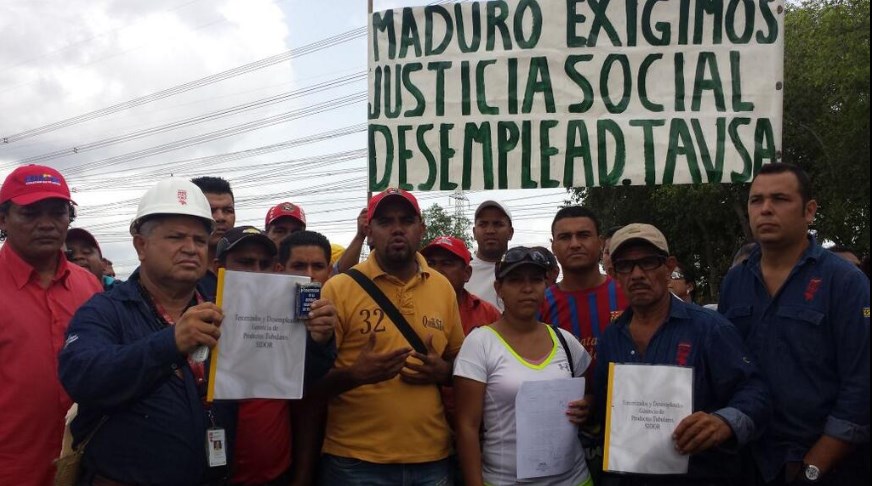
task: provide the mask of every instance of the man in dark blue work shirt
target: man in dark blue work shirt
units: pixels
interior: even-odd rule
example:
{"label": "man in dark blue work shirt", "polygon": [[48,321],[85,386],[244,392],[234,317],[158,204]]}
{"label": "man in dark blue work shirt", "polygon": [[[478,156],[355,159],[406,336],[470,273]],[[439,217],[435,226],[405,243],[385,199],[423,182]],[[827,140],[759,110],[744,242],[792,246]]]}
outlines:
{"label": "man in dark blue work shirt", "polygon": [[201,296],[195,287],[207,269],[207,248],[213,222],[208,201],[199,188],[185,179],[173,178],[163,180],[144,194],[130,230],[141,265],[126,282],[92,298],[75,313],[68,330],[65,345],[59,356],[59,378],[72,399],[80,405],[71,427],[75,446],[89,440],[83,456],[84,484],[149,484],[182,485],[224,484],[227,476],[236,418],[236,405],[232,402],[205,403],[207,380],[204,347],[214,347],[220,335],[221,309]]}
{"label": "man in dark blue work shirt", "polygon": [[751,448],[763,484],[780,485],[789,484],[868,485],[868,453],[870,406],[870,297],[868,280],[859,269],[819,246],[807,233],[818,205],[811,197],[811,184],[805,171],[788,164],[772,164],[764,166],[751,185],[748,208],[751,227],[759,246],[744,263],[732,269],[723,282],[718,310],[736,325],[746,342],[771,390],[775,410],[769,429]]}
{"label": "man in dark blue work shirt", "polygon": [[741,484],[738,448],[760,435],[771,414],[769,395],[762,378],[748,355],[734,326],[716,312],[682,301],[671,294],[668,287],[670,276],[677,262],[669,253],[666,239],[658,229],[648,224],[630,224],[617,231],[611,239],[610,252],[613,271],[629,301],[629,307],[613,325],[607,327],[597,346],[598,357],[594,383],[599,413],[603,413],[607,389],[608,363],[639,363],[693,367],[693,413],[678,424],[673,435],[675,448],[682,454],[691,454],[688,473],[684,475],[658,476],[633,474],[605,475],[600,484],[604,486],[730,486]]}

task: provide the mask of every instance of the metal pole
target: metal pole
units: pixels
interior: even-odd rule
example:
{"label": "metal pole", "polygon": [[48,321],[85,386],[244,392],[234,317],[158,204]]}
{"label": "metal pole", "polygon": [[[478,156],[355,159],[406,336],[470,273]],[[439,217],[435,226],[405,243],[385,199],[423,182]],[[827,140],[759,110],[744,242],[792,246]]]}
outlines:
{"label": "metal pole", "polygon": [[[371,19],[373,11],[373,0],[367,0],[367,24],[371,23]],[[369,182],[367,178],[367,202],[368,204],[372,197],[372,193],[369,189]],[[368,156],[367,163],[370,160]],[[368,39],[368,43],[372,41]]]}

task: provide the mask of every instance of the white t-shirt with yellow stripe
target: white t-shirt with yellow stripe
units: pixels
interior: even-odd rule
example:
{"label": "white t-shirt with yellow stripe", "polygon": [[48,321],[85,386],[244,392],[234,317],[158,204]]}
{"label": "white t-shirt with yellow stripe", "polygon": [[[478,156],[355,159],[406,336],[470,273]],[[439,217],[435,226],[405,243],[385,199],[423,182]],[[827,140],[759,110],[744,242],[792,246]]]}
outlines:
{"label": "white t-shirt with yellow stripe", "polygon": [[[516,447],[515,398],[522,382],[567,378],[571,376],[567,356],[553,330],[549,327],[553,344],[550,354],[539,364],[530,363],[517,355],[495,330],[488,325],[476,329],[467,336],[455,361],[454,375],[487,384],[482,419],[484,431],[482,461],[483,477],[486,484],[496,486],[530,483],[546,486],[576,486],[588,483],[590,478],[582,448],[578,446],[575,466],[563,475],[547,477],[526,481],[517,481]],[[568,332],[561,330],[572,355],[575,376],[582,376],[591,362],[591,357],[577,339]]]}

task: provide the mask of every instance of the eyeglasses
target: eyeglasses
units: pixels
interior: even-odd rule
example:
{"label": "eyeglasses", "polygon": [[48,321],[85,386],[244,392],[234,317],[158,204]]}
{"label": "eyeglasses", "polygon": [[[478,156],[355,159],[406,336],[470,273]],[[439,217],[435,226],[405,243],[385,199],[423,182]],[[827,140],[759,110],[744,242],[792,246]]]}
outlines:
{"label": "eyeglasses", "polygon": [[650,271],[658,268],[665,263],[667,257],[654,255],[632,260],[627,259],[623,259],[615,261],[613,259],[612,264],[615,272],[623,274],[628,274],[632,272],[637,265],[640,268],[644,271]]}
{"label": "eyeglasses", "polygon": [[685,275],[681,272],[676,270],[671,273],[670,278],[672,280],[683,280],[685,279]]}

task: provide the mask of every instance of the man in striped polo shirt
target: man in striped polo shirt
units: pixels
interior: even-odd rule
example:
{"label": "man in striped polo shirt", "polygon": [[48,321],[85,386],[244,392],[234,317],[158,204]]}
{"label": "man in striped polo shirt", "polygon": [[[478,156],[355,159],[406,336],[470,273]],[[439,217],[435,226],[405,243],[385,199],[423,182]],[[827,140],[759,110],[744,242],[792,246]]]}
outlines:
{"label": "man in striped polo shirt", "polygon": [[[600,271],[599,264],[603,248],[603,241],[600,234],[600,223],[593,211],[581,206],[571,206],[559,209],[552,223],[552,250],[561,266],[563,274],[562,280],[546,289],[545,301],[540,310],[541,320],[568,330],[578,339],[595,361],[597,341],[606,327],[616,319],[628,305],[626,297],[617,282]],[[585,447],[589,468],[595,482],[602,467],[602,425],[589,420],[582,429],[582,441]],[[592,374],[587,373],[587,389],[592,390]]]}

